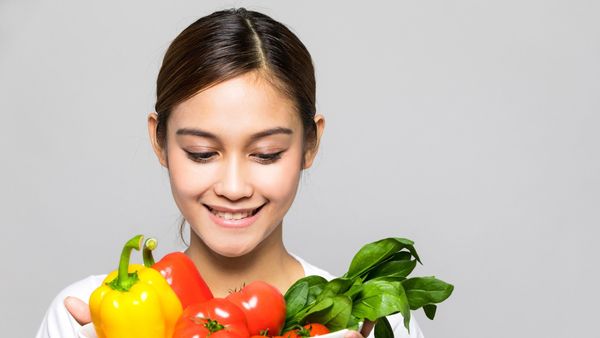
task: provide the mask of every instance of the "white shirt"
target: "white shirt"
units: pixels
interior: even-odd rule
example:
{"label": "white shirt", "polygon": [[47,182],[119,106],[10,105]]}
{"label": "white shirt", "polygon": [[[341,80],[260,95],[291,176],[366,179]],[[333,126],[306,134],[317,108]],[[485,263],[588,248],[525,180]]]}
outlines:
{"label": "white shirt", "polygon": [[[64,299],[68,296],[73,296],[81,299],[87,302],[92,292],[101,285],[107,275],[92,275],[68,286],[58,293],[50,305],[37,332],[36,338],[77,338],[81,327],[64,306]],[[388,319],[393,330],[395,338],[422,338],[424,337],[413,315],[409,323],[410,331],[409,335],[403,324],[403,317],[399,314],[388,316]],[[306,276],[311,275],[318,275],[323,277],[328,280],[335,278],[334,275],[307,262],[299,256],[291,254],[302,266]],[[373,330],[367,338],[374,338]]]}

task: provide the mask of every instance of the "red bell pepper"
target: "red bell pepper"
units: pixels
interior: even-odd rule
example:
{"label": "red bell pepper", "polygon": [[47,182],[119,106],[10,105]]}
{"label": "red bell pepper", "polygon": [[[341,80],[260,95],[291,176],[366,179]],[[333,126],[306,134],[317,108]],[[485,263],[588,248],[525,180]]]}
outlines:
{"label": "red bell pepper", "polygon": [[197,269],[193,261],[182,252],[175,252],[167,254],[160,261],[155,262],[151,252],[157,247],[157,241],[153,238],[148,238],[144,244],[143,257],[144,265],[152,268],[160,272],[177,295],[182,305],[183,309],[192,304],[200,303],[213,298],[213,294]]}

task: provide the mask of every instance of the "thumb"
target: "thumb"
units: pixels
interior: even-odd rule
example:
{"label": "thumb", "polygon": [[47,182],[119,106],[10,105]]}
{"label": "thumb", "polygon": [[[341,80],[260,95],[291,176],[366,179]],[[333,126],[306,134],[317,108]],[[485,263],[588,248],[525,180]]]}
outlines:
{"label": "thumb", "polygon": [[80,325],[84,325],[91,322],[91,317],[89,307],[84,301],[78,298],[69,296],[65,298],[64,303],[65,306],[68,311]]}

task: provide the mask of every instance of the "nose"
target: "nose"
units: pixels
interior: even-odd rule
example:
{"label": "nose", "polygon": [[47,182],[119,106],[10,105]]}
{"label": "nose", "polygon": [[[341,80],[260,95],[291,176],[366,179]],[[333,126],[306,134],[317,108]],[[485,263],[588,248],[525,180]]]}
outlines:
{"label": "nose", "polygon": [[240,162],[240,160],[234,157],[230,157],[225,163],[220,180],[215,185],[214,189],[216,194],[232,201],[235,201],[252,196],[253,190],[252,186],[249,181],[245,171]]}

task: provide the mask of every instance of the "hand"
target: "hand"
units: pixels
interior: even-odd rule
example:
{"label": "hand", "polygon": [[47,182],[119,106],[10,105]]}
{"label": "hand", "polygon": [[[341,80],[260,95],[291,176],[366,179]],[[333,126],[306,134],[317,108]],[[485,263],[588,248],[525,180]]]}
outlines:
{"label": "hand", "polygon": [[78,298],[69,296],[65,298],[64,303],[65,306],[68,311],[80,325],[84,325],[91,322],[91,316],[88,304],[87,304],[82,300]]}
{"label": "hand", "polygon": [[349,330],[344,336],[344,338],[364,338],[367,336],[362,336],[364,335],[360,332],[353,330]]}
{"label": "hand", "polygon": [[364,338],[368,336],[372,330],[374,326],[375,323],[371,321],[367,320],[365,320],[365,321],[360,332],[352,330],[345,334],[344,338]]}

